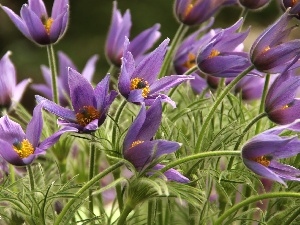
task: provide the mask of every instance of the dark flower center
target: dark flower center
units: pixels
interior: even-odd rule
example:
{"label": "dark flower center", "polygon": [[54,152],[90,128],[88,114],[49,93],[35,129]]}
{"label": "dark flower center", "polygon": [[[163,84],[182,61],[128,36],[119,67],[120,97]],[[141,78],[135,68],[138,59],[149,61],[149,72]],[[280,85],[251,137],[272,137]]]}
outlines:
{"label": "dark flower center", "polygon": [[13,148],[19,156],[21,158],[25,158],[29,156],[34,153],[34,148],[30,142],[29,143],[28,139],[24,139],[21,141],[15,141],[13,144]]}
{"label": "dark flower center", "polygon": [[131,83],[130,90],[141,89],[142,89],[142,95],[145,99],[147,97],[150,91],[150,87],[148,82],[142,78],[133,78],[132,80],[131,78]]}
{"label": "dark flower center", "polygon": [[269,155],[265,156],[261,156],[253,159],[254,161],[266,167],[267,167],[269,166],[272,159],[272,156],[268,156]]}
{"label": "dark flower center", "polygon": [[93,106],[84,106],[78,111],[80,112],[76,113],[76,118],[79,125],[84,126],[88,125],[88,124],[94,120],[99,118],[100,114]]}

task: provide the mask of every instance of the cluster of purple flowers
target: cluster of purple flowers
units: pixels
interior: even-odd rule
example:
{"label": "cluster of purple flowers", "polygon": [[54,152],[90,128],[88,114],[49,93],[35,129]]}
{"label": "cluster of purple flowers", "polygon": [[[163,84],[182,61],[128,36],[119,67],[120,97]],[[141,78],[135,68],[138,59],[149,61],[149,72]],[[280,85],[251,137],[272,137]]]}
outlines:
{"label": "cluster of purple flowers", "polygon": [[[120,69],[117,86],[119,91],[110,90],[110,74],[107,74],[94,88],[91,83],[98,57],[93,55],[80,75],[72,61],[62,52],[58,53],[60,67],[58,82],[60,99],[58,104],[52,101],[50,69],[44,66],[41,67],[46,83],[32,85],[32,88],[41,93],[44,97],[36,95],[37,104],[25,133],[20,125],[12,120],[6,115],[0,118],[0,154],[5,160],[14,165],[19,166],[30,164],[38,155],[42,154],[59,139],[64,132],[93,133],[104,123],[111,105],[119,93],[129,102],[142,106],[139,113],[129,128],[125,137],[123,147],[123,157],[132,163],[137,170],[141,170],[151,164],[150,170],[159,170],[165,166],[158,164],[152,166],[151,162],[163,155],[177,151],[181,145],[177,142],[153,139],[161,123],[163,102],[170,103],[175,109],[176,103],[165,92],[188,80],[197,94],[207,89],[209,79],[226,78],[227,84],[248,68],[253,68],[236,86],[234,91],[242,94],[243,99],[248,100],[259,98],[262,93],[265,73],[275,73],[277,77],[270,88],[265,101],[265,111],[272,122],[282,125],[257,135],[242,147],[242,155],[245,165],[257,174],[282,183],[286,180],[299,180],[300,170],[277,162],[277,159],[289,157],[300,152],[297,146],[300,141],[297,137],[287,138],[278,135],[285,129],[299,131],[300,105],[296,95],[300,80],[295,69],[299,67],[300,40],[287,41],[288,35],[294,27],[288,27],[291,18],[298,15],[300,4],[283,1],[284,5],[290,7],[277,21],[263,32],[252,45],[249,53],[244,50],[243,42],[251,29],[239,33],[243,21],[243,17],[227,29],[209,29],[213,21],[207,26],[191,34],[178,46],[174,59],[174,69],[178,75],[165,74],[163,78],[158,78],[168,49],[169,39],[162,41],[157,48],[149,52],[160,36],[159,23],[142,32],[131,41],[129,39],[131,24],[130,12],[126,11],[123,17],[117,7],[117,3],[113,2],[113,14],[105,48],[107,58],[109,62]],[[50,18],[42,0],[29,0],[28,4],[23,5],[20,17],[7,7],[1,7],[24,35],[38,45],[49,45],[58,42],[66,31],[69,14],[69,0],[55,0]],[[205,0],[201,1],[185,0],[176,0],[174,10],[178,20],[188,26],[199,25],[211,18],[213,14],[223,6],[237,4],[235,0]],[[9,58],[9,52],[0,60],[0,88],[0,109],[11,110],[19,100],[30,79],[25,80],[16,86],[15,69]],[[42,108],[59,117],[58,122],[63,128],[40,142],[43,127]],[[183,183],[190,182],[187,178],[174,169],[169,169],[164,174],[167,179]],[[241,0],[240,4],[251,9],[256,9],[266,5],[269,1],[251,1]],[[191,75],[183,74],[193,67],[199,68]]]}

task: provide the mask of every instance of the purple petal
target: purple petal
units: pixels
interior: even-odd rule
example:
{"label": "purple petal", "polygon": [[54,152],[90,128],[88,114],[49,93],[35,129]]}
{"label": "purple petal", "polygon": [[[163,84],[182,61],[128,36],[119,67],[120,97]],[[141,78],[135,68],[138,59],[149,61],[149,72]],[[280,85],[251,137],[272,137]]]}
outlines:
{"label": "purple petal", "polygon": [[40,18],[45,17],[43,18],[48,18],[48,16],[44,2],[41,0],[28,0],[29,9],[33,12]]}
{"label": "purple petal", "polygon": [[68,69],[69,73],[69,78],[68,76],[70,90],[70,94],[73,107],[75,111],[76,112],[77,112],[84,106],[92,106],[96,107],[96,100],[94,94],[94,90],[91,84],[80,74],[76,71],[70,68]]}
{"label": "purple petal", "polygon": [[64,33],[66,29],[66,24],[64,24],[65,18],[66,17],[68,17],[68,11],[66,11],[66,12],[58,16],[53,22],[51,26],[50,33],[49,35],[51,43],[53,43],[57,42]]}
{"label": "purple petal", "polygon": [[9,119],[10,118],[6,115],[0,118],[0,139],[2,139],[12,144],[17,140],[22,140],[26,137],[24,132],[19,124]]}
{"label": "purple petal", "polygon": [[161,99],[161,102],[165,102],[169,104],[174,108],[176,108],[176,103],[170,98],[166,95],[164,94],[153,94],[155,95],[146,96],[148,97],[144,99],[144,102],[146,106],[151,106],[158,97]]}
{"label": "purple petal", "polygon": [[124,139],[123,149],[123,155],[127,149],[129,149],[134,141],[138,141],[137,140],[136,138],[145,121],[146,117],[146,110],[144,104],[142,104],[141,110],[131,125]]}
{"label": "purple petal", "polygon": [[[186,177],[184,176],[176,170],[174,169],[170,169],[165,172],[164,173],[164,174],[168,180],[173,181],[175,181],[181,183],[187,183],[191,181]],[[164,165],[158,164],[156,165],[151,169],[156,170],[160,170],[165,167]]]}
{"label": "purple petal", "polygon": [[97,102],[97,108],[100,112],[101,111],[105,108],[106,104],[106,99],[108,94],[109,88],[109,84],[110,76],[108,75],[106,75],[97,85],[94,90],[95,95]]}
{"label": "purple petal", "polygon": [[33,12],[29,9],[27,5],[23,5],[21,9],[21,16],[24,21],[33,40],[39,44],[49,44],[50,42],[48,34],[47,34],[44,26],[42,23],[41,19]]}
{"label": "purple petal", "polygon": [[11,108],[14,108],[15,107],[17,103],[19,103],[23,95],[23,94],[29,83],[31,83],[32,80],[29,78],[27,79],[26,79],[20,82],[15,88],[12,98],[12,104]]}
{"label": "purple petal", "polygon": [[67,132],[78,132],[78,129],[77,129],[73,127],[65,127],[60,130],[56,132],[49,137],[42,141],[39,145],[39,150],[34,152],[36,153],[34,154],[40,154],[44,151],[45,151],[56,143],[59,139],[61,135]]}
{"label": "purple petal", "polygon": [[96,62],[98,61],[99,57],[98,55],[95,55],[91,57],[86,64],[82,72],[82,76],[85,77],[90,83],[92,80],[93,76],[95,72],[96,66]]}
{"label": "purple petal", "polygon": [[77,123],[76,116],[75,117],[75,112],[71,110],[64,108],[49,100],[38,95],[35,96],[38,103],[43,101],[43,109],[44,109],[55,115],[64,119],[70,122],[72,122]]}
{"label": "purple petal", "polygon": [[165,39],[157,48],[143,59],[137,66],[131,78],[142,78],[149,82],[150,85],[155,81],[160,70],[162,65],[169,41],[169,39]]}
{"label": "purple petal", "polygon": [[273,170],[275,172],[280,176],[291,176],[293,177],[300,176],[300,170],[292,166],[280,163],[276,161],[271,161],[269,168]]}
{"label": "purple petal", "polygon": [[151,95],[155,93],[165,91],[180,84],[185,81],[194,79],[196,78],[192,75],[171,75],[162,78],[156,81],[150,85],[150,92],[149,94]]}
{"label": "purple petal", "polygon": [[142,95],[142,89],[137,89],[130,91],[130,92],[127,99],[129,102],[136,103],[140,103],[144,102],[144,97]]}
{"label": "purple petal", "polygon": [[27,126],[26,133],[26,137],[29,141],[34,147],[38,146],[43,127],[43,120],[42,113],[41,111],[43,106],[43,102],[41,102],[34,108],[33,115],[32,119],[30,121]]}
{"label": "purple petal", "polygon": [[66,11],[66,8],[69,4],[69,0],[55,0],[53,4],[51,17],[54,19],[56,19],[58,16]]}
{"label": "purple petal", "polygon": [[10,18],[15,25],[23,34],[24,35],[29,39],[32,40],[31,36],[28,30],[27,26],[23,20],[16,14],[10,9],[4,6],[1,6],[2,8],[5,12]]}

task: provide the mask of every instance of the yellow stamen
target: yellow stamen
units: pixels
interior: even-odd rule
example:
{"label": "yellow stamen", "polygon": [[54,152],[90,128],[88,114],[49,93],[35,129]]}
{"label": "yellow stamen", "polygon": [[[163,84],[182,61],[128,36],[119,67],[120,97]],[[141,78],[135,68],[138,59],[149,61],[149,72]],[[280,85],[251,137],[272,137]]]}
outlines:
{"label": "yellow stamen", "polygon": [[131,148],[136,146],[144,142],[145,141],[138,140],[136,141],[134,141],[131,146]]}
{"label": "yellow stamen", "polygon": [[184,17],[187,17],[190,13],[194,7],[197,1],[198,0],[191,0],[191,1],[186,8],[184,12]]}
{"label": "yellow stamen", "polygon": [[213,49],[208,57],[208,59],[210,59],[219,55],[220,53],[218,50],[214,49]]}
{"label": "yellow stamen", "polygon": [[196,55],[192,53],[189,53],[188,56],[188,60],[181,66],[183,66],[188,69],[189,69],[195,66],[196,64]]}
{"label": "yellow stamen", "polygon": [[262,52],[263,53],[265,53],[270,50],[270,47],[268,45],[267,48],[266,46]]}
{"label": "yellow stamen", "polygon": [[266,167],[268,167],[270,164],[270,160],[271,162],[272,157],[268,156],[261,156],[259,157],[253,159],[253,160],[258,163]]}
{"label": "yellow stamen", "polygon": [[22,159],[27,157],[34,153],[34,148],[30,142],[29,143],[28,139],[24,139],[20,142],[17,142],[13,144],[13,148],[19,156],[21,159],[22,157]]}
{"label": "yellow stamen", "polygon": [[51,28],[52,24],[54,21],[51,17],[49,18],[44,17],[46,16],[42,16],[41,20],[45,28],[47,34],[49,35],[50,33]]}
{"label": "yellow stamen", "polygon": [[150,91],[150,87],[147,81],[141,78],[133,78],[132,80],[131,78],[131,83],[130,90],[141,89],[142,89],[142,95],[145,99],[147,97]]}
{"label": "yellow stamen", "polygon": [[293,7],[296,3],[298,3],[299,0],[292,0],[291,3]]}
{"label": "yellow stamen", "polygon": [[94,120],[99,118],[100,116],[100,112],[96,110],[93,106],[82,106],[84,107],[80,109],[78,113],[76,113],[76,118],[79,125],[84,126],[85,126]]}

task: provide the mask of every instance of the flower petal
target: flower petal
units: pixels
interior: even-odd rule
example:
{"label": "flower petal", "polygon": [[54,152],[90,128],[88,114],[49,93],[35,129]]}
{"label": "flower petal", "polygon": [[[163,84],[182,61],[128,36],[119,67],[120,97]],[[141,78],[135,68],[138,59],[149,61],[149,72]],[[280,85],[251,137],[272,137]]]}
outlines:
{"label": "flower petal", "polygon": [[13,109],[16,105],[16,104],[20,102],[21,99],[26,88],[32,81],[29,77],[28,79],[26,79],[20,82],[15,88],[12,98],[12,102],[11,109]]}
{"label": "flower petal", "polygon": [[[181,174],[181,173],[174,169],[170,169],[165,172],[164,173],[164,174],[168,180],[173,181],[175,181],[181,183],[187,183],[191,181],[186,177]],[[159,164],[156,165],[151,169],[156,170],[160,170],[166,166]]]}
{"label": "flower petal", "polygon": [[69,0],[55,0],[53,4],[51,17],[54,19],[56,19],[58,16],[66,11],[66,8],[69,4]]}
{"label": "flower petal", "polygon": [[0,139],[2,139],[9,143],[11,143],[11,146],[16,140],[19,141],[25,139],[25,137],[26,137],[24,132],[19,124],[13,121],[6,115],[0,118]]}
{"label": "flower petal", "polygon": [[43,105],[43,101],[40,103],[34,108],[33,115],[32,119],[30,121],[27,126],[26,133],[26,137],[29,141],[34,147],[38,146],[43,127],[43,123],[42,112],[41,112]]}
{"label": "flower petal", "polygon": [[48,18],[48,16],[44,2],[41,0],[28,0],[29,9],[31,10],[41,19],[42,17],[47,18]]}
{"label": "flower petal", "polygon": [[97,102],[97,109],[101,111],[105,108],[106,104],[106,99],[108,94],[109,88],[109,83],[110,77],[108,73],[97,85],[94,90],[95,95]]}
{"label": "flower petal", "polygon": [[95,55],[91,57],[86,64],[82,72],[82,76],[86,78],[89,82],[92,82],[92,79],[95,72],[96,66],[96,62],[98,61],[99,57],[98,55]]}

